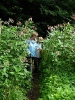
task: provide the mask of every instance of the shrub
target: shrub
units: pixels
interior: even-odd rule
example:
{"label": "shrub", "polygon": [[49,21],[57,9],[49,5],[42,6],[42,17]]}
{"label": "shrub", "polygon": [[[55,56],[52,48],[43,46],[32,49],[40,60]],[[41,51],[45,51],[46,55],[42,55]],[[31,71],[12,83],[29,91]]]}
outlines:
{"label": "shrub", "polygon": [[31,87],[31,83],[30,81],[31,77],[31,73],[27,70],[27,66],[24,62],[26,58],[27,54],[26,50],[27,48],[26,44],[26,40],[30,35],[32,31],[35,31],[31,29],[26,26],[14,26],[2,25],[2,32],[0,36],[0,100],[27,100],[26,96],[27,92]]}
{"label": "shrub", "polygon": [[41,54],[42,58],[40,66],[40,70],[39,68],[41,74],[40,77],[40,98],[37,100],[74,100],[75,96],[75,75],[74,73],[75,69],[74,65],[75,67],[75,52],[74,54],[75,48],[75,38],[74,29],[70,24],[66,24],[66,26],[62,26],[61,28],[56,27],[55,29],[52,29],[47,38],[47,39],[44,40],[42,53]]}

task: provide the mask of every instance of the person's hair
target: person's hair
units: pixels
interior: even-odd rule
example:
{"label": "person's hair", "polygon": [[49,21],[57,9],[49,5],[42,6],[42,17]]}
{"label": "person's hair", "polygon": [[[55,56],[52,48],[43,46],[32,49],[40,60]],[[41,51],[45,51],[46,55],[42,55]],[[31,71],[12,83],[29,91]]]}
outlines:
{"label": "person's hair", "polygon": [[43,37],[38,37],[38,40],[43,40]]}
{"label": "person's hair", "polygon": [[43,38],[44,37],[38,37],[38,42],[42,42]]}
{"label": "person's hair", "polygon": [[33,36],[38,36],[38,33],[37,32],[33,32],[31,35],[31,39]]}

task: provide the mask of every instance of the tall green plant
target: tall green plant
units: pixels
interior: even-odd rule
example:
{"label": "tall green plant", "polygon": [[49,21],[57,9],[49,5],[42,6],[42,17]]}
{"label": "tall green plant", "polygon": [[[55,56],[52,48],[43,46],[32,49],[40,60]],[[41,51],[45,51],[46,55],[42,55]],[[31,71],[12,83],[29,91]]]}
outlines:
{"label": "tall green plant", "polygon": [[55,29],[54,27],[51,28],[51,32],[49,32],[49,34],[46,40],[44,40],[43,46],[43,50],[41,54],[42,59],[41,61],[40,68],[39,68],[41,73],[40,78],[40,98],[37,100],[73,100],[75,97],[75,83],[74,85],[75,81],[75,66],[74,68],[75,64],[75,52],[74,54],[75,48],[75,34],[74,29],[70,24],[66,24],[66,26],[61,26],[59,29],[56,25]]}
{"label": "tall green plant", "polygon": [[[44,62],[42,63],[45,63],[45,66],[50,66],[48,67],[53,66],[51,67],[57,69],[57,68],[61,69],[60,68],[65,70],[72,71],[70,70],[74,71],[74,62],[75,64],[74,60],[75,56],[74,54],[75,46],[74,40],[75,42],[75,35],[73,34],[74,32],[74,28],[69,24],[65,25],[67,26],[62,26],[61,29],[58,29],[56,26],[56,29],[55,29],[49,33],[49,35],[45,41],[44,42],[44,48],[43,52],[44,54],[42,58]],[[47,60],[47,65],[46,63]]]}
{"label": "tall green plant", "polygon": [[30,35],[32,31],[33,30],[29,28],[25,25],[26,26],[16,26],[18,27],[12,26],[7,26],[3,25],[2,27],[2,31],[0,37],[0,100],[27,100],[26,97],[27,91],[31,88],[31,84],[30,82],[31,78],[31,74],[27,69],[27,65],[24,63],[26,59],[27,54],[26,49],[27,49],[26,40]]}

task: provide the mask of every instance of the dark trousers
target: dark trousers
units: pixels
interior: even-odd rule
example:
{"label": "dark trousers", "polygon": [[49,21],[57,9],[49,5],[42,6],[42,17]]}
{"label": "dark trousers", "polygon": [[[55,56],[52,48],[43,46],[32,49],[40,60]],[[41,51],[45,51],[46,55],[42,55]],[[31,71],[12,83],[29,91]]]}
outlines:
{"label": "dark trousers", "polygon": [[34,64],[34,72],[37,72],[39,67],[41,58],[31,57]]}
{"label": "dark trousers", "polygon": [[34,62],[34,72],[37,72],[38,67],[37,62],[37,58],[36,57],[32,57],[32,61]]}
{"label": "dark trousers", "polygon": [[41,60],[41,58],[37,58],[37,64],[38,68],[39,68]]}
{"label": "dark trousers", "polygon": [[[41,58],[36,58],[36,57],[27,57],[28,63],[29,63],[29,65],[31,65],[31,67],[29,66],[28,69],[30,69],[31,72],[34,71],[34,72],[37,72],[39,68],[40,62],[41,61]],[[32,66],[30,59],[32,59],[33,66]],[[33,68],[34,67],[34,68]]]}
{"label": "dark trousers", "polygon": [[[30,66],[28,67],[28,69],[33,70],[34,69],[35,72],[37,71],[38,65],[37,65],[37,58],[36,57],[27,57],[28,62]],[[33,64],[30,64],[33,63]],[[31,61],[31,60],[33,60]],[[30,67],[31,66],[31,67]],[[34,67],[34,68],[33,68]]]}

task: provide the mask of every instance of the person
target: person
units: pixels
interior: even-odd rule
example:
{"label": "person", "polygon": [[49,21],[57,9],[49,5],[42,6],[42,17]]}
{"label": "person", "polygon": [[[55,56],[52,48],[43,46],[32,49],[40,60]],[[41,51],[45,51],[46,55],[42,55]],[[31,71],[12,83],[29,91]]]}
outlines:
{"label": "person", "polygon": [[40,53],[42,49],[43,38],[42,37],[38,37],[37,46],[36,53],[37,63],[38,69],[39,67],[39,66],[41,59]]}
{"label": "person", "polygon": [[[26,42],[28,47],[27,46],[28,58],[27,56],[28,59],[32,58],[32,60],[34,63],[34,70],[36,73],[37,69],[37,61],[36,54],[37,42],[38,33],[37,32],[33,32],[30,37]],[[32,68],[33,70],[32,66],[30,67],[31,73],[33,71]]]}

